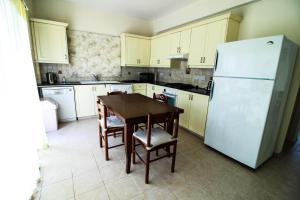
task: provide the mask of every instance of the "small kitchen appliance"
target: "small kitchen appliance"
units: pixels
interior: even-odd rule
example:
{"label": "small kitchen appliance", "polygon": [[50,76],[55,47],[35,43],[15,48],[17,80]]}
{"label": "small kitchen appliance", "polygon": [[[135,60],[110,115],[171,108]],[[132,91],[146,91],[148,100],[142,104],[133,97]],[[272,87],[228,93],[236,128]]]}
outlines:
{"label": "small kitchen appliance", "polygon": [[58,80],[57,75],[57,74],[53,72],[49,72],[47,73],[46,74],[46,79],[48,84],[53,84],[57,83],[57,78]]}

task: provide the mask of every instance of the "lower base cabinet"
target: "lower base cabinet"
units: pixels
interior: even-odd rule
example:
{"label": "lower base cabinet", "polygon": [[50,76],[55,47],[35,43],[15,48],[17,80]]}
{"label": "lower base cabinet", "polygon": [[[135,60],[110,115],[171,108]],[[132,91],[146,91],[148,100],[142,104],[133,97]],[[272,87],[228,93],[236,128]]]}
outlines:
{"label": "lower base cabinet", "polygon": [[133,91],[133,93],[137,93],[141,94],[145,96],[147,96],[147,84],[145,83],[137,83],[132,85]]}
{"label": "lower base cabinet", "polygon": [[153,98],[153,93],[160,94],[162,94],[164,91],[164,87],[162,86],[151,84],[147,84],[147,96],[151,98]]}
{"label": "lower base cabinet", "polygon": [[189,92],[181,91],[180,91],[178,95],[178,97],[177,106],[183,109],[184,109],[184,113],[180,115],[180,119],[179,121],[181,126],[192,131],[193,132],[201,136],[204,136],[205,127],[207,114],[209,97],[207,95],[203,95]]}
{"label": "lower base cabinet", "polygon": [[107,95],[107,91],[105,85],[77,85],[79,86],[74,86],[75,90],[75,95],[76,109],[77,117],[86,117],[93,116],[97,114],[96,103],[97,96],[103,95]]}

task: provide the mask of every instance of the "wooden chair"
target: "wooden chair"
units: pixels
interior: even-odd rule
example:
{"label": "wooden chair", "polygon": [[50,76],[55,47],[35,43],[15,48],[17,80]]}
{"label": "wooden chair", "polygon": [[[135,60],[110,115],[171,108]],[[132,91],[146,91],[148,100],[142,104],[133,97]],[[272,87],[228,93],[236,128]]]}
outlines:
{"label": "wooden chair", "polygon": [[153,99],[159,101],[160,101],[167,104],[168,102],[168,96],[167,96],[164,94],[159,94],[153,93]]}
{"label": "wooden chair", "polygon": [[[169,113],[165,114],[155,115],[148,114],[148,119],[147,126],[146,130],[139,130],[133,133],[133,144],[132,142],[133,150],[133,156],[132,160],[135,165],[135,155],[137,155],[140,160],[145,164],[145,183],[148,184],[149,182],[149,166],[151,162],[158,160],[163,158],[172,156],[172,160],[171,171],[173,174],[175,167],[176,151],[177,147],[178,125],[178,120],[176,120],[173,135],[171,135],[167,132],[159,127],[158,128],[154,128],[151,126],[155,123],[167,122],[168,120],[172,125],[174,121],[174,113]],[[150,160],[150,154],[152,151],[156,151],[160,149],[169,149],[173,146],[172,153],[166,150],[166,154],[160,157],[156,157],[155,159]],[[140,143],[146,152],[146,160],[143,159],[142,156],[137,153],[136,148]],[[139,144],[135,143],[138,142]]]}
{"label": "wooden chair", "polygon": [[[102,104],[100,100],[97,100],[98,116],[98,123],[99,131],[98,129],[100,147],[102,148],[103,147],[103,143],[104,141],[105,153],[105,159],[109,161],[109,158],[108,149],[124,145],[124,124],[121,119],[120,119],[116,116],[109,116],[107,115],[108,111],[106,106]],[[108,146],[108,137],[111,136],[116,136],[116,134],[121,134],[122,136],[122,143],[117,145],[112,146]]]}
{"label": "wooden chair", "polygon": [[[167,104],[168,102],[168,96],[167,96],[164,94],[159,94],[153,93],[153,99]],[[143,123],[136,125],[135,129],[137,129],[135,130],[141,129],[143,130],[146,126],[146,124],[144,123]],[[157,124],[155,124],[165,129],[166,127],[166,123],[161,124],[159,123]]]}

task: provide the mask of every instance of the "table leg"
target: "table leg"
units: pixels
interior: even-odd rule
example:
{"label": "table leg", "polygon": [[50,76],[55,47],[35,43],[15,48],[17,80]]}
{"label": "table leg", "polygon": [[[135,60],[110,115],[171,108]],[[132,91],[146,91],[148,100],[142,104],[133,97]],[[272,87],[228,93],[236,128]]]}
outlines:
{"label": "table leg", "polygon": [[130,123],[126,123],[125,126],[125,143],[126,159],[126,173],[130,173],[131,163],[132,144],[132,136],[134,129],[134,124]]}

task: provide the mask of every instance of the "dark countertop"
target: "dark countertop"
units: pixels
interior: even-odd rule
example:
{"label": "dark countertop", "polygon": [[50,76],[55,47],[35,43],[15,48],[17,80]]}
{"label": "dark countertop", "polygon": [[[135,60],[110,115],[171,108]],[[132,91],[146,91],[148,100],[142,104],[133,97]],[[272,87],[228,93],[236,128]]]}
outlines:
{"label": "dark countertop", "polygon": [[[61,87],[65,86],[82,85],[90,85],[109,84],[117,84],[136,83],[146,83],[135,80],[123,80],[118,83],[114,83],[106,82],[108,83],[102,82],[104,83],[94,82],[96,83],[90,82],[86,83],[78,82],[68,82],[62,83],[48,84],[46,83],[38,84],[38,87]],[[190,86],[189,88],[185,88],[177,87],[173,85],[170,85],[170,83],[162,82],[157,82],[155,83],[151,83],[149,84],[153,84],[166,87],[177,89],[190,92],[206,95],[209,95],[209,91],[206,90],[206,88],[200,88],[196,86],[188,85]]]}
{"label": "dark countertop", "polygon": [[[173,85],[170,85],[170,83],[162,82],[154,82],[156,83],[151,83],[149,84],[153,84],[166,87],[177,89],[190,92],[206,95],[210,96],[210,92],[205,88],[199,88],[198,86],[194,86],[190,85],[190,88],[186,89],[188,88],[183,88],[177,87]],[[143,83],[145,82],[140,82],[136,80],[124,80],[126,81],[122,81],[120,82],[127,83]]]}

